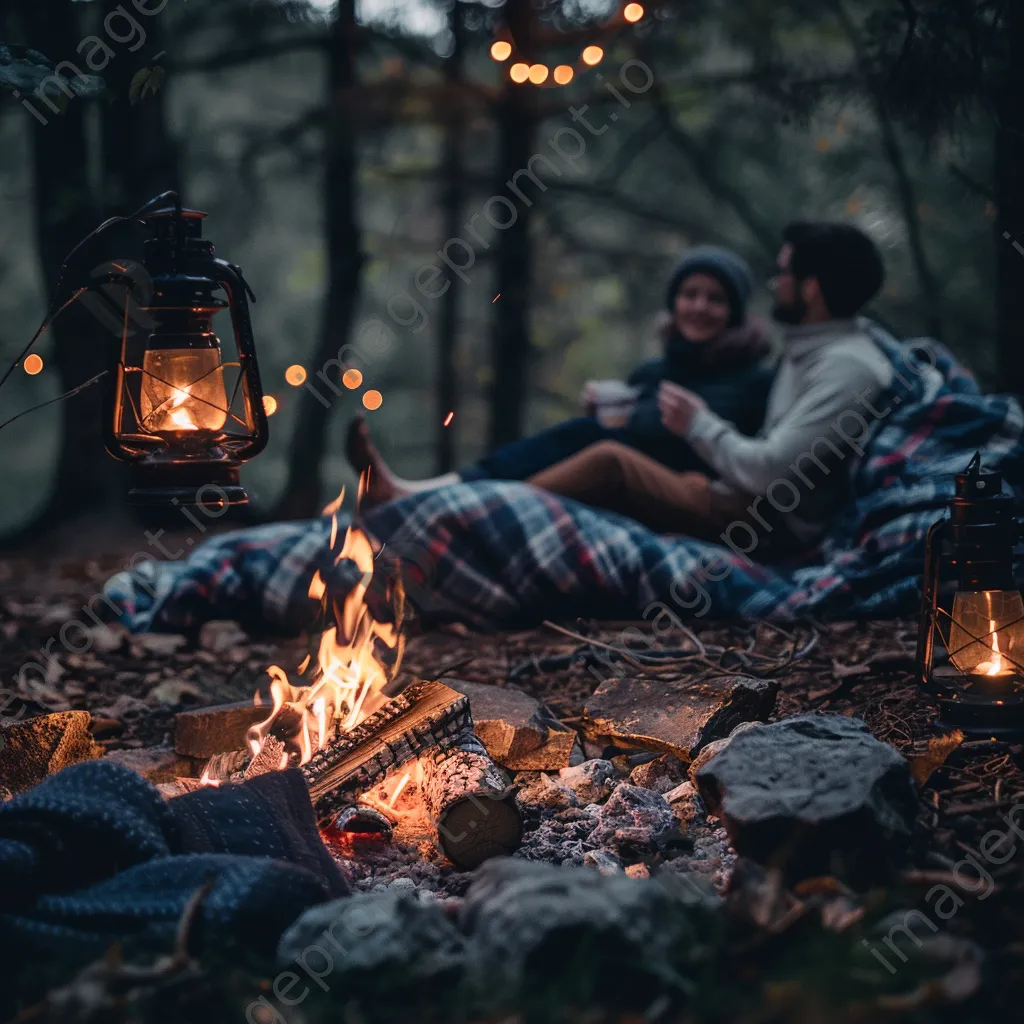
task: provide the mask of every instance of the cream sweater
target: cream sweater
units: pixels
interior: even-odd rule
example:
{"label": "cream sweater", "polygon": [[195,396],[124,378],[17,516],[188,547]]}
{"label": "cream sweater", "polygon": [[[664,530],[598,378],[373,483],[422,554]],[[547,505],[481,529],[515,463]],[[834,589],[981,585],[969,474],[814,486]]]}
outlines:
{"label": "cream sweater", "polygon": [[743,495],[763,496],[783,514],[786,524],[799,539],[810,542],[820,536],[832,515],[847,495],[852,469],[863,452],[860,443],[873,423],[887,415],[888,408],[878,409],[874,401],[892,384],[893,368],[856,319],[795,326],[786,331],[786,345],[769,397],[764,425],[756,437],[746,437],[707,408],[696,414],[685,437],[697,454],[720,474],[719,486]]}

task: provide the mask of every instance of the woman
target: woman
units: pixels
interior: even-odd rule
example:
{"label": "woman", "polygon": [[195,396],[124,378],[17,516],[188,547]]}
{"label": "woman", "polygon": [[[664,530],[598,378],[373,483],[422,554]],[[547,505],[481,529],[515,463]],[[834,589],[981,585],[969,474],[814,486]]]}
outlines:
{"label": "woman", "polygon": [[626,382],[591,381],[585,386],[581,400],[588,414],[503,446],[464,470],[421,481],[404,480],[393,473],[373,445],[363,419],[357,418],[350,427],[347,448],[348,458],[356,472],[370,469],[369,491],[363,500],[369,505],[453,483],[483,479],[526,480],[597,443],[606,440],[640,452],[675,471],[709,470],[680,438],[663,426],[657,395],[662,381],[676,382],[699,394],[718,415],[734,423],[743,433],[752,434],[760,427],[773,374],[764,361],[770,347],[758,323],[747,320],[747,304],[753,289],[753,277],[745,260],[729,250],[707,246],[690,249],[674,268],[666,293],[667,318],[662,329],[663,356],[638,364]]}

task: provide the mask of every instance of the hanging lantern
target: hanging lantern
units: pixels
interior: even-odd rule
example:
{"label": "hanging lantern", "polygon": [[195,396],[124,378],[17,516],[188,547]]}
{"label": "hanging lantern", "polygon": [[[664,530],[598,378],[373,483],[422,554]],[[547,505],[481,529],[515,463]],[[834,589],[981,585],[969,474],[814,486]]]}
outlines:
{"label": "hanging lantern", "polygon": [[[106,447],[113,457],[131,464],[130,502],[137,504],[225,505],[246,503],[247,496],[239,481],[240,464],[263,451],[269,435],[247,300],[251,293],[238,267],[213,256],[213,245],[202,237],[203,212],[183,209],[174,193],[160,197],[168,202],[139,216],[147,236],[143,244],[144,288],[139,296],[139,281],[132,277],[122,313],[123,328],[107,394]],[[212,320],[224,309],[230,310],[234,351],[227,360]],[[106,280],[119,281],[114,272]]]}
{"label": "hanging lantern", "polygon": [[[927,534],[918,645],[919,679],[924,690],[938,699],[943,724],[988,736],[1024,732],[1024,600],[1013,579],[1014,547],[1024,534],[1015,514],[1014,497],[1002,493],[1002,474],[983,470],[977,453],[963,473],[956,476],[956,491],[948,515],[931,526]],[[956,589],[950,597],[954,577]]]}

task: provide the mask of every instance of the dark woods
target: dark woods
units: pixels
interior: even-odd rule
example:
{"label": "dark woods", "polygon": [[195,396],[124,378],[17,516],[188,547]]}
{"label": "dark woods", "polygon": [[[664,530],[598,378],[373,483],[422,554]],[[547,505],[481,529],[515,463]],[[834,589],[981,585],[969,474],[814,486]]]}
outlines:
{"label": "dark woods", "polygon": [[[219,252],[244,266],[260,300],[254,312],[265,389],[278,401],[270,450],[251,468],[259,515],[309,516],[338,488],[342,431],[369,386],[384,395],[373,426],[394,459],[411,472],[444,471],[533,427],[572,413],[583,380],[619,374],[657,346],[652,326],[665,276],[681,248],[700,240],[731,245],[768,275],[780,226],[797,215],[846,217],[870,231],[886,251],[893,278],[875,311],[902,334],[931,334],[955,349],[993,386],[1023,394],[1024,257],[1011,243],[1024,235],[1024,116],[1019,105],[1024,18],[1017,4],[995,0],[872,0],[686,5],[649,0],[637,24],[623,22],[620,4],[571,0],[375,3],[254,0],[10,0],[0,13],[0,107],[2,351],[13,359],[58,290],[62,257],[100,222],[172,187],[209,213]],[[119,496],[118,467],[103,453],[95,388],[0,432],[6,502],[0,520],[23,537],[112,504]],[[45,375],[12,377],[0,402],[5,416],[74,387],[92,375],[110,332],[74,305],[44,341]],[[513,43],[516,61],[575,68],[571,84],[516,84],[489,52],[496,39]],[[309,386],[286,385],[285,369],[304,366]],[[579,58],[588,44],[605,51],[593,68]],[[360,370],[362,387],[343,386],[345,368]],[[62,79],[32,93],[49,72]],[[95,90],[79,74],[103,79]]]}

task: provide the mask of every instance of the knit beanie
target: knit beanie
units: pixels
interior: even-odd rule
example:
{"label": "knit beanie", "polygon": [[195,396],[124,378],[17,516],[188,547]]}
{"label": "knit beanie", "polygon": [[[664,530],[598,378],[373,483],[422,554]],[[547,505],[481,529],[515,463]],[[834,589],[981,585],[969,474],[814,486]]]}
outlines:
{"label": "knit beanie", "polygon": [[673,311],[677,292],[684,278],[698,272],[707,273],[716,278],[725,288],[731,309],[729,326],[737,326],[745,322],[747,305],[754,288],[753,276],[750,268],[744,259],[734,252],[715,246],[698,246],[687,251],[676,265],[670,278],[666,298],[668,310]]}

